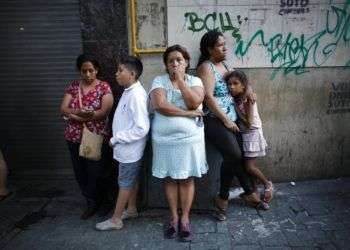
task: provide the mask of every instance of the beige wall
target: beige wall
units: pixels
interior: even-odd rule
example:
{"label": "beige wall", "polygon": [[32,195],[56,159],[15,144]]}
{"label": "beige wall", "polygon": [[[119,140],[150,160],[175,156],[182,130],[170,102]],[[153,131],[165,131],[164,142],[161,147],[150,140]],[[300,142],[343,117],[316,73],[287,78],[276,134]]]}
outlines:
{"label": "beige wall", "polygon": [[309,73],[298,76],[293,75],[285,77],[281,75],[272,81],[269,78],[271,73],[271,69],[246,69],[250,79],[255,80],[254,88],[258,96],[258,105],[263,124],[264,132],[269,145],[267,156],[259,161],[262,168],[268,175],[280,180],[323,178],[350,175],[350,113],[328,113],[329,99],[335,85],[346,83],[348,94],[350,89],[350,69],[341,68],[312,68]]}
{"label": "beige wall", "polygon": [[[330,66],[326,67],[319,67],[305,68],[310,71],[299,75],[292,72],[288,74],[278,73],[272,80],[273,68],[269,67],[259,68],[248,68],[244,69],[251,80],[258,97],[258,104],[263,124],[264,133],[269,145],[267,156],[258,161],[263,171],[275,180],[281,181],[336,177],[350,175],[350,71],[350,67]],[[139,41],[138,45],[143,48],[161,47],[167,44],[166,0],[142,0],[138,6],[144,6],[137,10],[139,21],[138,20]],[[147,90],[153,78],[157,75],[165,73],[161,55],[143,55],[142,58],[145,68],[142,79]],[[350,55],[348,43],[341,52]]]}

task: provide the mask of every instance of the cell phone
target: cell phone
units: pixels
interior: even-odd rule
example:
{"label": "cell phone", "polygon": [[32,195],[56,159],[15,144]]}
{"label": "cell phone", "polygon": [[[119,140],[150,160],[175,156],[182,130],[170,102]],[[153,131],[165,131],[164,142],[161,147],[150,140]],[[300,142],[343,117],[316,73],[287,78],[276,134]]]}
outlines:
{"label": "cell phone", "polygon": [[86,112],[90,112],[94,111],[94,109],[89,107],[85,107],[87,108],[81,109]]}

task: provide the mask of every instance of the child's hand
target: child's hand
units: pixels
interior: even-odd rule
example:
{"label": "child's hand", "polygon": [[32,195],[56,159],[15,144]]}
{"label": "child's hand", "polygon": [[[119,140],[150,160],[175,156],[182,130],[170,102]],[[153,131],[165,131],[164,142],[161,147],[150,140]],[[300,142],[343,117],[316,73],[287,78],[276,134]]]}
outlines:
{"label": "child's hand", "polygon": [[254,104],[257,100],[257,96],[255,92],[248,92],[247,95],[247,101],[252,104]]}

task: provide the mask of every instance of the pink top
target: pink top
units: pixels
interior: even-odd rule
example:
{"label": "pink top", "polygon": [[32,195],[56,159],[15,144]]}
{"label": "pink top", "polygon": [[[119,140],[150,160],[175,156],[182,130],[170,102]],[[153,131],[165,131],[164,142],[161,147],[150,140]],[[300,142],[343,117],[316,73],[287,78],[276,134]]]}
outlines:
{"label": "pink top", "polygon": [[[112,93],[109,85],[107,82],[99,81],[94,88],[86,93],[82,93],[82,103],[84,108],[89,109],[95,110],[95,111],[100,109],[102,104],[102,98],[104,95]],[[83,123],[71,120],[70,119],[67,123],[64,134],[65,139],[69,141],[80,143],[82,134]],[[79,88],[79,80],[74,80],[65,90],[65,94],[71,94],[72,98],[69,104],[69,108],[74,109],[80,109],[78,94]],[[108,135],[105,130],[106,124],[106,120],[94,120],[92,121],[85,122],[88,129],[93,132],[107,136]]]}
{"label": "pink top", "polygon": [[[252,107],[252,109],[253,117],[251,123],[251,128],[249,129],[253,129],[262,128],[262,124],[258,111],[257,103],[255,101]],[[247,100],[245,100],[245,101],[238,105],[237,106],[241,113],[245,115],[245,116],[247,115],[246,108],[247,104]]]}

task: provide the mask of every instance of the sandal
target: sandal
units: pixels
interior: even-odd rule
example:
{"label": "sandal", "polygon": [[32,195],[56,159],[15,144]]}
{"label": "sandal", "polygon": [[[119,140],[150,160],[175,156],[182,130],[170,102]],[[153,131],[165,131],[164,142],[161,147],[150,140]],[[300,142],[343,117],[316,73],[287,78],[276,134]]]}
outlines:
{"label": "sandal", "polygon": [[180,223],[180,230],[179,234],[180,238],[180,241],[185,242],[191,242],[193,239],[193,232],[190,223],[184,223],[186,224]]}
{"label": "sandal", "polygon": [[271,181],[270,180],[266,186],[265,185],[264,196],[263,200],[265,203],[269,203],[272,199],[273,197],[274,187]]}
{"label": "sandal", "polygon": [[221,221],[225,221],[227,218],[227,211],[228,203],[227,201],[223,208],[218,205],[218,197],[215,197],[214,200],[214,211],[213,215],[217,220]]}
{"label": "sandal", "polygon": [[178,223],[176,222],[170,221],[166,227],[164,233],[165,238],[170,239],[176,238],[174,237],[176,236],[178,229]]}
{"label": "sandal", "polygon": [[256,207],[257,210],[269,210],[270,208],[269,204],[265,202],[261,201]]}

